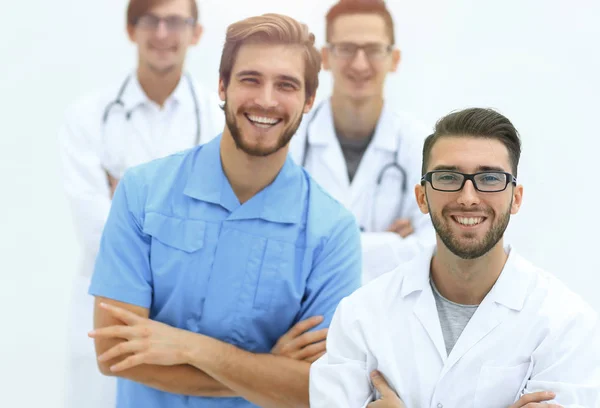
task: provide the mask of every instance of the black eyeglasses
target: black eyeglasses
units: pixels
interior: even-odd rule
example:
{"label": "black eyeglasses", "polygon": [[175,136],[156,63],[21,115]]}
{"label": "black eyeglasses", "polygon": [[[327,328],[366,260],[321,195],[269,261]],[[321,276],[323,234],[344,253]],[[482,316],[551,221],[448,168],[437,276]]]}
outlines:
{"label": "black eyeglasses", "polygon": [[492,171],[480,172],[472,174],[467,174],[454,171],[437,170],[426,173],[421,179],[421,183],[429,182],[434,190],[449,192],[456,192],[461,190],[464,186],[467,180],[471,180],[476,190],[482,192],[497,192],[504,191],[511,182],[516,186],[517,180],[512,174],[506,172]]}
{"label": "black eyeglasses", "polygon": [[195,22],[194,18],[191,17],[187,18],[179,16],[175,16],[159,17],[153,14],[145,14],[138,19],[136,25],[141,28],[147,30],[156,30],[158,27],[161,21],[163,21],[168,31],[173,32],[181,32],[185,28],[189,26],[193,26]]}
{"label": "black eyeglasses", "polygon": [[373,60],[378,60],[383,58],[389,54],[394,47],[391,45],[380,43],[369,43],[361,45],[355,43],[345,42],[341,42],[339,43],[333,43],[328,45],[334,56],[345,59],[349,59],[354,58],[358,50],[363,50],[368,59]]}

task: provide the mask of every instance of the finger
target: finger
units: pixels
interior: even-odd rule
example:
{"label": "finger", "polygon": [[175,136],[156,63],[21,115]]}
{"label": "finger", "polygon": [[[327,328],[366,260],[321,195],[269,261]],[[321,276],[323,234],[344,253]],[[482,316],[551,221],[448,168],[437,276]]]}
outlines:
{"label": "finger", "polygon": [[327,353],[324,351],[320,353],[312,356],[305,359],[303,360],[310,363],[314,363],[316,361],[324,355]]}
{"label": "finger", "polygon": [[133,338],[142,337],[142,333],[136,327],[128,326],[118,325],[116,326],[111,326],[93,330],[88,333],[88,336],[92,338],[119,338],[128,340]]}
{"label": "finger", "polygon": [[99,356],[98,359],[100,361],[109,361],[113,359],[121,356],[125,354],[130,354],[135,353],[141,351],[145,349],[141,342],[137,341],[128,341],[126,342],[122,342],[114,346],[110,349]]}
{"label": "finger", "polygon": [[553,399],[555,397],[555,393],[546,391],[538,392],[526,394],[521,397],[511,408],[521,408],[525,406],[530,403],[536,403],[545,401]]}
{"label": "finger", "polygon": [[305,333],[298,337],[294,340],[289,343],[288,348],[297,349],[301,349],[308,345],[322,341],[326,340],[328,332],[328,328],[324,328],[316,331],[310,332]]}
{"label": "finger", "polygon": [[396,231],[397,234],[404,238],[405,238],[414,232],[413,226],[409,225],[408,226],[401,228]]}
{"label": "finger", "polygon": [[389,397],[392,395],[395,395],[393,391],[389,386],[387,382],[379,371],[376,370],[371,373],[371,380],[374,386],[377,390],[381,394],[382,398]]}
{"label": "finger", "polygon": [[142,320],[142,318],[134,313],[119,307],[106,303],[100,303],[100,307],[106,310],[110,313],[115,317],[122,321],[126,324],[130,326]]}
{"label": "finger", "polygon": [[289,341],[297,337],[311,329],[319,324],[323,321],[323,316],[314,316],[297,323],[281,338],[286,337]]}
{"label": "finger", "polygon": [[150,355],[146,353],[136,354],[131,356],[116,364],[110,367],[111,372],[118,372],[133,368],[140,365],[145,364],[146,360]]}
{"label": "finger", "polygon": [[293,358],[297,360],[305,360],[314,355],[324,352],[326,349],[326,344],[325,340],[320,342],[316,343],[305,347],[293,355]]}

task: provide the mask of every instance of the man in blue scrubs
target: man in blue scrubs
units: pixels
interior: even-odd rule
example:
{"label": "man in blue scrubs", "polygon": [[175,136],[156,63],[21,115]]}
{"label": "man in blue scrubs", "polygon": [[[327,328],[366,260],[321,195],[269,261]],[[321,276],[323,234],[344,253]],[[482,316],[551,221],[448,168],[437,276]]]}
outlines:
{"label": "man in blue scrubs", "polygon": [[326,193],[287,155],[288,145],[303,116],[313,106],[321,60],[307,27],[288,17],[270,14],[241,21],[229,26],[220,66],[219,90],[227,122],[223,133],[208,144],[128,170],[119,184],[104,231],[90,291],[96,298],[94,336],[101,372],[119,377],[117,407],[265,407],[308,406],[308,379],[310,363],[270,353],[277,340],[296,323],[312,316],[325,316],[318,328],[327,327],[338,303],[360,286],[361,269],[360,232],[352,214]]}

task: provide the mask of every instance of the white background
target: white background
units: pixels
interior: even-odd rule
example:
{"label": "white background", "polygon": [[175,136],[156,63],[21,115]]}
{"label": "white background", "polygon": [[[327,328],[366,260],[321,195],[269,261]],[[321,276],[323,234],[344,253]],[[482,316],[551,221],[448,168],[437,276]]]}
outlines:
{"label": "white background", "polygon": [[[600,183],[598,111],[600,90],[600,2],[593,0],[512,0],[496,1],[466,0],[389,0],[389,4],[396,21],[397,37],[404,59],[399,72],[388,80],[387,98],[433,126],[436,119],[452,110],[469,106],[495,107],[507,115],[521,132],[524,146],[519,178],[526,188],[521,214],[512,218],[509,235],[522,254],[554,273],[600,311],[600,262],[598,254]],[[125,37],[125,0],[29,0],[4,3],[0,51],[0,169],[3,179],[0,206],[0,296],[3,318],[0,339],[0,407],[62,407],[63,401],[64,354],[68,295],[79,252],[68,209],[61,188],[57,157],[57,133],[65,107],[83,93],[122,79],[135,63],[135,50]],[[332,0],[205,0],[199,4],[206,33],[200,45],[191,52],[188,67],[203,83],[216,89],[219,59],[226,25],[241,18],[266,12],[282,12],[308,23],[317,36],[318,46],[324,45],[324,15]],[[323,73],[319,98],[326,96],[331,84],[328,73]]]}

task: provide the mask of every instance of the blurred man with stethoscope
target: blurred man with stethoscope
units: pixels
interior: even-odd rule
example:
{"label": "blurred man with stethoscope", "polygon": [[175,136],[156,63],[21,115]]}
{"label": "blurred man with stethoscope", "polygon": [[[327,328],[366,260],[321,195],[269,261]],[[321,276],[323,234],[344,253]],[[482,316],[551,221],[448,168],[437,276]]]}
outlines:
{"label": "blurred man with stethoscope", "polygon": [[68,111],[60,137],[64,186],[72,208],[77,234],[83,250],[82,265],[73,287],[69,341],[69,359],[66,407],[106,407],[115,406],[116,380],[99,374],[94,348],[86,334],[93,326],[92,320],[94,299],[87,292],[102,231],[109,212],[112,194],[125,170],[129,167],[204,143],[218,134],[223,127],[224,119],[216,92],[213,99],[184,70],[184,61],[189,47],[198,44],[203,29],[198,22],[198,8],[195,0],[130,0],[127,12],[127,30],[130,40],[138,46],[138,68],[121,81],[81,100]]}
{"label": "blurred man with stethoscope", "polygon": [[297,163],[305,166],[312,176],[331,194],[347,206],[355,215],[362,230],[363,260],[363,282],[367,282],[420,252],[424,244],[434,243],[434,233],[430,220],[419,211],[414,192],[414,186],[419,183],[423,142],[428,130],[403,113],[394,111],[384,100],[384,85],[387,74],[396,71],[400,61],[400,52],[395,46],[393,19],[383,0],[341,0],[329,10],[326,19],[326,37],[328,45],[322,49],[323,67],[333,75],[333,92],[330,98],[316,105],[305,118],[296,136],[292,139],[290,151]]}

